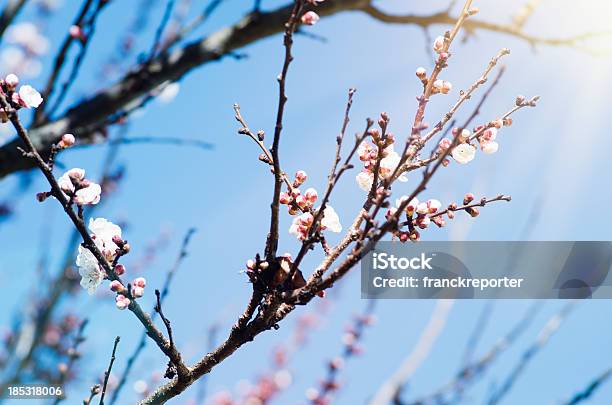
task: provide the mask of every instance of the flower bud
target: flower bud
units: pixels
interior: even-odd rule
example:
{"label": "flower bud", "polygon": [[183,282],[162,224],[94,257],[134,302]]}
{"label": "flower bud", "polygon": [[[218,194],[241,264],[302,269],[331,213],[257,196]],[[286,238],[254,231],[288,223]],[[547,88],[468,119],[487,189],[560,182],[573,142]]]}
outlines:
{"label": "flower bud", "polygon": [[110,283],[110,287],[111,291],[118,292],[122,292],[124,289],[124,287],[119,280],[114,280]]}
{"label": "flower bud", "polygon": [[440,53],[443,51],[445,43],[445,38],[441,36],[438,36],[435,40],[433,44],[433,49],[436,53]]}
{"label": "flower bud", "polygon": [[114,269],[116,275],[117,274],[119,276],[123,275],[125,272],[125,266],[122,264],[117,264]]}
{"label": "flower bud", "polygon": [[419,79],[423,79],[426,78],[426,74],[427,74],[426,70],[424,67],[420,67],[416,69],[416,75]]}
{"label": "flower bud", "polygon": [[308,203],[313,204],[315,203],[318,197],[318,194],[315,188],[310,188],[306,190],[304,196]]}
{"label": "flower bud", "polygon": [[143,296],[144,294],[144,288],[142,287],[132,287],[132,296],[136,298],[139,298]]}
{"label": "flower bud", "polygon": [[74,145],[76,141],[76,140],[73,134],[64,134],[58,144],[59,148],[68,148]]}
{"label": "flower bud", "polygon": [[13,90],[17,87],[19,83],[19,79],[17,75],[13,74],[8,74],[5,79],[5,82],[9,90]]}
{"label": "flower bud", "polygon": [[121,310],[123,310],[127,308],[130,304],[131,303],[130,299],[126,297],[123,295],[120,294],[116,296],[116,307]]}
{"label": "flower bud", "polygon": [[281,204],[289,204],[292,200],[291,196],[286,192],[282,192],[280,193],[279,202]]}
{"label": "flower bud", "polygon": [[300,184],[299,185],[303,184],[307,179],[307,174],[305,171],[301,170],[300,170],[296,172],[295,177],[296,182]]}
{"label": "flower bud", "polygon": [[132,283],[133,286],[144,288],[146,285],[146,279],[143,277],[139,277],[135,279],[134,279]]}
{"label": "flower bud", "polygon": [[473,201],[475,197],[474,196],[472,193],[468,193],[464,196],[463,205],[468,204]]}
{"label": "flower bud", "polygon": [[320,18],[318,14],[316,12],[312,11],[307,11],[301,18],[301,22],[306,25],[313,25],[317,23]]}
{"label": "flower bud", "polygon": [[246,263],[246,267],[251,270],[254,270],[255,268],[256,263],[253,259],[249,259]]}

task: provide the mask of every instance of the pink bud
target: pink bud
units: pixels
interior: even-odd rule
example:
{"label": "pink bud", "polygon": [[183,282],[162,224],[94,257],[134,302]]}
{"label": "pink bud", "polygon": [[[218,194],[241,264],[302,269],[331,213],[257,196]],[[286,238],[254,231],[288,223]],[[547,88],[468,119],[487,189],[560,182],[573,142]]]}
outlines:
{"label": "pink bud", "polygon": [[114,280],[110,283],[110,287],[111,291],[118,292],[122,292],[124,289],[124,287],[119,280]]}
{"label": "pink bud", "polygon": [[146,285],[146,279],[142,277],[137,277],[139,278],[134,279],[132,283],[133,286],[140,287],[144,288]]}
{"label": "pink bud", "polygon": [[10,74],[6,76],[5,81],[6,85],[10,88],[8,89],[14,90],[17,86],[19,83],[19,79],[17,75],[13,74]]}
{"label": "pink bud", "polygon": [[129,299],[123,295],[122,296],[121,294],[116,296],[116,307],[121,310],[123,310],[127,308],[130,304],[131,303],[130,299]]}
{"label": "pink bud", "polygon": [[296,172],[295,177],[296,181],[302,184],[307,180],[307,174],[305,171],[301,170],[300,170]]}
{"label": "pink bud", "polygon": [[143,287],[139,287],[136,286],[132,287],[132,296],[136,298],[139,298],[143,296],[144,294],[144,289]]}
{"label": "pink bud", "polygon": [[64,134],[58,144],[59,147],[64,148],[68,148],[74,145],[76,141],[76,140],[73,134]]}
{"label": "pink bud", "polygon": [[253,259],[249,259],[246,263],[246,267],[251,270],[254,270],[255,268],[256,263]]}
{"label": "pink bud", "polygon": [[474,196],[472,193],[468,193],[464,196],[463,205],[468,204],[473,201],[475,197]]}
{"label": "pink bud", "polygon": [[307,11],[301,18],[301,22],[306,25],[313,25],[317,23],[320,18],[318,14],[313,11]]}
{"label": "pink bud", "polygon": [[312,204],[317,201],[318,195],[317,191],[313,188],[310,188],[306,190],[304,196],[309,203]]}
{"label": "pink bud", "polygon": [[495,128],[500,129],[503,125],[503,120],[499,119],[492,121],[491,123]]}
{"label": "pink bud", "polygon": [[449,148],[451,146],[452,142],[451,140],[447,138],[443,138],[440,142],[439,144],[440,148],[444,150]]}
{"label": "pink bud", "polygon": [[447,81],[443,81],[441,90],[440,91],[444,94],[448,94],[452,89],[452,85],[451,83]]}
{"label": "pink bud", "polygon": [[42,202],[46,200],[49,196],[50,195],[46,192],[40,192],[36,194],[36,198],[38,202]]}
{"label": "pink bud", "polygon": [[308,206],[308,202],[306,198],[302,195],[300,195],[295,198],[295,203],[302,209],[306,208]]}
{"label": "pink bud", "polygon": [[84,40],[85,38],[82,29],[77,25],[72,25],[69,29],[69,33],[71,37],[75,39]]}
{"label": "pink bud", "polygon": [[125,272],[125,266],[122,264],[117,264],[114,269],[115,273],[119,276],[123,275]]}
{"label": "pink bud", "polygon": [[416,76],[421,79],[425,78],[427,73],[426,74],[426,69],[422,67],[418,67],[416,71]]}
{"label": "pink bud", "polygon": [[292,200],[291,196],[286,192],[281,192],[279,199],[279,203],[282,204],[289,204]]}
{"label": "pink bud", "polygon": [[294,198],[298,196],[299,195],[301,195],[301,190],[300,192],[299,188],[293,188],[292,192],[291,193],[291,194]]}
{"label": "pink bud", "polygon": [[433,49],[436,53],[440,53],[443,51],[444,47],[445,41],[444,37],[440,36],[438,36],[435,40],[433,45]]}

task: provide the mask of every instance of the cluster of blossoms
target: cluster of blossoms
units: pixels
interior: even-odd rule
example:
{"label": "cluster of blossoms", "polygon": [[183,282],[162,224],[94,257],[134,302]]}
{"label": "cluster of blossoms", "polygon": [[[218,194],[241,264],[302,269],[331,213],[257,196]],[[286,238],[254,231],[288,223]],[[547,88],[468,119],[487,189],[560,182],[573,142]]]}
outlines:
{"label": "cluster of blossoms", "polygon": [[[359,146],[357,152],[359,159],[363,162],[364,168],[356,177],[356,181],[361,189],[367,192],[371,190],[374,181],[376,168],[378,162],[378,180],[386,178],[392,175],[400,163],[401,159],[400,155],[394,150],[395,136],[391,133],[382,135],[378,129],[374,128],[368,131],[368,136],[372,138],[372,144],[364,140]],[[382,113],[379,123],[381,129],[387,125],[388,117],[386,113]],[[402,182],[408,181],[406,176],[400,174],[398,180]]]}
{"label": "cluster of blossoms", "polygon": [[[67,199],[70,205],[75,204],[79,207],[79,215],[82,220],[82,207],[88,205],[97,205],[100,201],[102,190],[100,185],[86,178],[85,170],[80,168],[71,168],[56,180],[62,194],[56,195],[53,190],[37,193],[37,199],[41,202],[50,197],[60,198],[60,195]],[[103,218],[91,218],[89,222],[90,235],[96,247],[113,270],[116,276],[122,276],[125,272],[125,267],[118,263],[118,259],[130,251],[130,246],[121,236],[122,232],[120,227]],[[81,279],[80,284],[92,296],[104,279],[110,278],[93,253],[82,244],[78,249],[76,263]],[[37,108],[42,102],[42,98],[36,90],[28,85],[22,86],[16,91],[20,79],[14,74],[10,74],[0,81],[0,90],[10,104],[16,110],[23,107],[28,108]],[[117,293],[116,304],[119,309],[126,309],[130,304],[130,299],[142,297],[146,283],[145,278],[136,278],[129,289],[125,288],[119,280],[112,280],[110,288]],[[52,148],[52,153],[48,163],[49,167],[53,168],[53,155],[59,150],[68,148],[74,145],[76,140],[73,134],[64,134]],[[9,119],[6,111],[0,110],[0,117],[4,122]]]}
{"label": "cluster of blossoms", "polygon": [[[452,134],[457,140],[457,144],[452,150],[450,154],[457,163],[466,164],[474,160],[477,148],[469,142],[477,140],[480,146],[481,151],[487,154],[492,154],[498,151],[499,145],[496,141],[498,130],[505,126],[510,126],[512,122],[511,118],[493,120],[485,125],[480,125],[475,127],[473,132],[467,129],[453,128]],[[453,145],[453,141],[448,138],[443,138],[438,145],[438,153],[442,154]],[[446,158],[444,162],[446,166],[449,162]]]}
{"label": "cluster of blossoms", "polygon": [[9,46],[3,48],[0,54],[0,63],[1,69],[5,72],[16,72],[30,77],[39,75],[42,69],[42,65],[39,58],[47,53],[49,49],[49,41],[39,30],[36,24],[29,22],[22,22],[22,23],[11,25],[7,30],[3,39]]}
{"label": "cluster of blossoms", "polygon": [[[463,203],[464,207],[459,207],[455,202],[448,205],[445,211],[440,211],[442,205],[440,201],[435,199],[431,199],[421,202],[416,198],[412,199],[404,208],[406,222],[400,222],[392,234],[402,242],[412,241],[415,242],[420,240],[420,234],[417,228],[422,230],[428,228],[432,222],[439,227],[447,225],[444,216],[452,220],[455,216],[455,211],[462,210],[467,212],[471,216],[476,218],[479,214],[479,210],[475,207],[465,207],[476,199],[472,193],[468,193],[464,196]],[[409,197],[403,196],[396,200],[396,206],[388,209],[386,215],[387,220],[394,215],[401,206]],[[403,230],[403,225],[408,227]]]}
{"label": "cluster of blossoms", "polygon": [[[19,79],[17,75],[10,73],[2,80],[0,80],[0,90],[11,106],[16,110],[23,108],[37,108],[43,101],[42,97],[38,91],[29,85],[23,85],[17,90],[19,83]],[[0,109],[0,121],[4,123],[8,122],[8,114],[4,109]]]}
{"label": "cluster of blossoms", "polygon": [[[288,232],[295,236],[302,241],[306,239],[310,228],[314,222],[314,218],[318,209],[313,207],[318,198],[318,194],[315,188],[307,188],[303,194],[299,188],[307,179],[307,174],[302,169],[295,173],[295,178],[290,188],[286,192],[282,192],[278,201],[283,205],[287,205],[289,214],[294,216],[301,212],[303,213],[294,218]],[[323,211],[323,215],[320,222],[320,229],[338,233],[342,230],[338,214],[331,206],[327,205]]]}
{"label": "cluster of blossoms", "polygon": [[[122,231],[119,226],[103,218],[90,219],[88,227],[95,245],[109,263],[114,263],[114,271],[117,276],[125,274],[126,270],[124,265],[116,263],[119,258],[130,252],[130,244],[122,238]],[[83,246],[79,246],[76,262],[81,278],[81,286],[87,290],[92,296],[103,280],[109,278],[104,269],[90,250]],[[113,280],[110,284],[110,290],[116,293],[116,306],[120,309],[126,309],[134,298],[143,297],[146,280],[138,276],[129,286],[129,290],[118,280]]]}

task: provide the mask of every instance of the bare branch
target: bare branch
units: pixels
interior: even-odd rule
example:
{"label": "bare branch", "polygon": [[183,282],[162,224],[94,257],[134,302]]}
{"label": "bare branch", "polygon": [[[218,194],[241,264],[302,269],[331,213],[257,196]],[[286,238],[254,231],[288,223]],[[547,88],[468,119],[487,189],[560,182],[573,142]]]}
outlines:
{"label": "bare branch", "polygon": [[104,379],[100,398],[99,405],[104,405],[104,399],[106,392],[112,368],[116,357],[115,357],[118,344],[119,344],[120,338],[118,335],[115,339],[113,348],[109,364],[107,369],[104,375]]}

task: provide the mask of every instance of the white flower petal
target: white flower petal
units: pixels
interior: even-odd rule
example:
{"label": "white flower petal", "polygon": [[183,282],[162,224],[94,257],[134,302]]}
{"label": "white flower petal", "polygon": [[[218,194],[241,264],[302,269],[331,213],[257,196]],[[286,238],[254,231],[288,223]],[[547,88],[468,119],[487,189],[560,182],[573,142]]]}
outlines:
{"label": "white flower petal", "polygon": [[452,152],[452,156],[454,160],[461,164],[465,164],[473,160],[475,156],[476,148],[473,146],[466,143],[463,143],[454,148]]}
{"label": "white flower petal", "polygon": [[342,231],[342,227],[340,223],[339,217],[335,210],[331,206],[327,206],[323,212],[323,217],[321,221],[321,225],[327,229],[333,232],[338,233]]}

